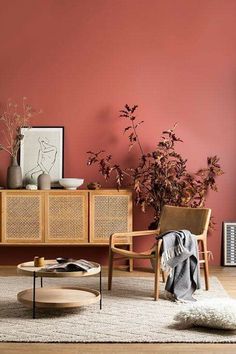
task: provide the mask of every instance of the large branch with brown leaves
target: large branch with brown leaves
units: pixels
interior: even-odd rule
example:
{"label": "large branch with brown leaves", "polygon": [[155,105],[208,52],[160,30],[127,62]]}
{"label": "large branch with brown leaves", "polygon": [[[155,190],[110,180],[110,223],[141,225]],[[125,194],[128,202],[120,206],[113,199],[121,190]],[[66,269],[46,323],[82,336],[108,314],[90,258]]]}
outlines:
{"label": "large branch with brown leaves", "polygon": [[147,207],[151,207],[154,211],[154,227],[156,227],[160,217],[161,210],[165,204],[178,206],[203,207],[205,203],[209,190],[217,191],[216,178],[224,173],[219,165],[219,158],[215,156],[207,158],[207,164],[206,168],[201,169],[194,173],[189,173],[186,166],[187,162],[180,154],[176,152],[176,144],[184,142],[175,134],[176,125],[171,129],[163,131],[161,138],[157,145],[156,149],[150,152],[144,153],[141,142],[139,138],[138,129],[144,121],[137,121],[136,113],[137,105],[131,107],[126,104],[123,110],[120,111],[120,117],[128,119],[129,125],[124,129],[124,133],[128,133],[129,145],[129,151],[137,144],[140,151],[140,156],[136,167],[124,170],[117,164],[112,163],[112,155],[106,155],[103,150],[97,153],[89,151],[88,165],[98,164],[99,171],[107,181],[114,173],[117,187],[120,188],[124,179],[124,175],[128,176],[130,180],[130,184],[134,189],[136,196],[136,203],[145,211]]}

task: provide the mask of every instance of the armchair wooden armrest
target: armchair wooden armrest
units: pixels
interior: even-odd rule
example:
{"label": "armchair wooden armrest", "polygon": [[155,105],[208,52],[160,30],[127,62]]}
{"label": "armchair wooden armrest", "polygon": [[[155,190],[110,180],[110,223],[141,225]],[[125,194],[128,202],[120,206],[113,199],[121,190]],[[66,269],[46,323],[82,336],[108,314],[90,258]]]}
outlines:
{"label": "armchair wooden armrest", "polygon": [[127,245],[127,238],[131,238],[130,239],[128,243],[132,243],[132,239],[133,237],[142,236],[155,235],[159,234],[159,229],[155,230],[151,230],[137,231],[127,232],[115,233],[110,236],[110,246],[114,246],[116,244],[122,244],[126,243]]}

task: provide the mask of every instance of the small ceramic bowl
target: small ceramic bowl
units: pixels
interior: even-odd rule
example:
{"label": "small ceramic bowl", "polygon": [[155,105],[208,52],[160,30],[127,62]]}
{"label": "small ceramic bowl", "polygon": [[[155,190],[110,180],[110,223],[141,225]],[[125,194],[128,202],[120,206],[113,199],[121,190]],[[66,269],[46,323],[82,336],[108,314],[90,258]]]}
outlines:
{"label": "small ceramic bowl", "polygon": [[75,178],[63,178],[59,180],[60,185],[64,187],[65,189],[70,190],[75,190],[83,184],[84,180],[85,179]]}

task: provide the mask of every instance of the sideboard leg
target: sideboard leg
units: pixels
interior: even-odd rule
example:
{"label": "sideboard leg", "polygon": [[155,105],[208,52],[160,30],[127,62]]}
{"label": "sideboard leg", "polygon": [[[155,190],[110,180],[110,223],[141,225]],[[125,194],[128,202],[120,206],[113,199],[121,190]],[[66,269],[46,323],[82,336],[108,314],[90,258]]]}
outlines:
{"label": "sideboard leg", "polygon": [[[132,272],[133,270],[133,266],[134,262],[133,258],[129,258],[128,263],[129,261],[129,272]],[[130,251],[133,251],[133,246],[131,243],[128,247],[129,252]]]}

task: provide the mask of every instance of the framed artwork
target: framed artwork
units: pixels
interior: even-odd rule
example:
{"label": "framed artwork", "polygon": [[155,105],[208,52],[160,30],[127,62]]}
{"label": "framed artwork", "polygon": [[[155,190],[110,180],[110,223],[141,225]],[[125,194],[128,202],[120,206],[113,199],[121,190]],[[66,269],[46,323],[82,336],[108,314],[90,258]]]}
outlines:
{"label": "framed artwork", "polygon": [[64,161],[63,162],[64,150],[64,127],[48,127],[41,127],[21,128],[21,134],[25,136],[21,142],[20,153],[20,165],[22,169],[22,173],[24,185],[31,184],[37,184],[37,177],[44,172],[50,175],[53,188],[59,186],[58,180],[63,177]]}

